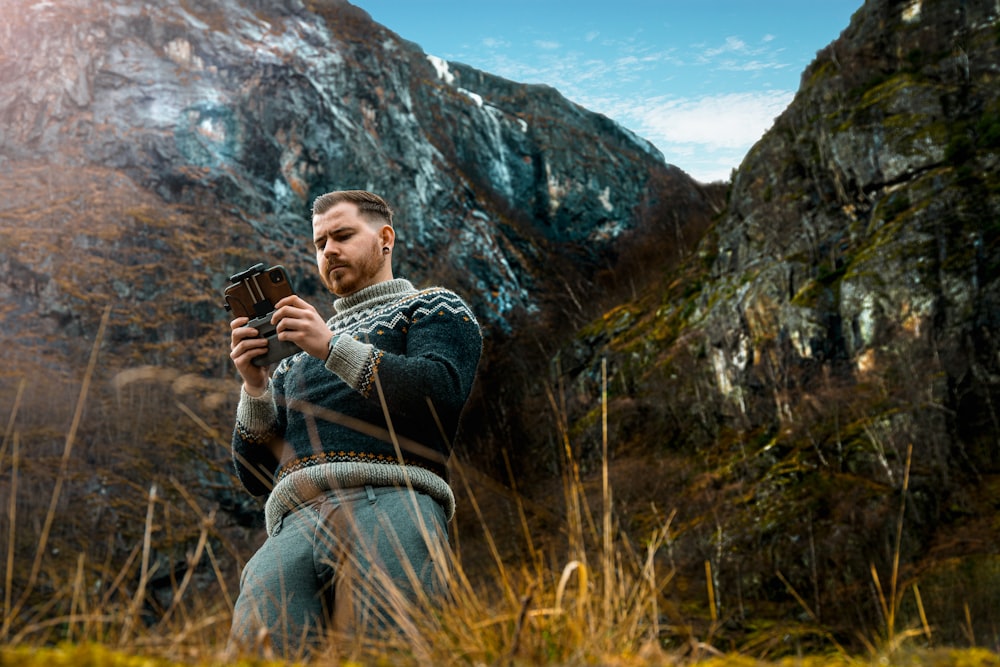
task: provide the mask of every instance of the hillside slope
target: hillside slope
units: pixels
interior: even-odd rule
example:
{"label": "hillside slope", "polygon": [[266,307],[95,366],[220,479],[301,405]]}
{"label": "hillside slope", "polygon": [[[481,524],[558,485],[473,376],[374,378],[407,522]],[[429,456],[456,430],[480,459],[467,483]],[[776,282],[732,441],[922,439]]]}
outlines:
{"label": "hillside slope", "polygon": [[[309,210],[314,196],[332,189],[364,188],[378,191],[397,209],[396,274],[420,284],[443,283],[467,296],[481,320],[489,342],[480,381],[487,389],[504,382],[504,367],[491,352],[516,330],[554,341],[572,330],[562,309],[571,302],[580,321],[595,313],[588,298],[626,241],[637,246],[647,232],[704,228],[719,203],[716,195],[665,161],[648,143],[545,87],[525,86],[428,56],[343,0],[261,2],[242,0],[175,2],[9,0],[0,27],[0,344],[0,413],[8,425],[0,455],[0,497],[10,509],[0,520],[5,537],[15,514],[18,595],[41,540],[52,556],[33,591],[42,605],[64,575],[85,563],[89,579],[111,581],[141,538],[150,495],[175,515],[155,537],[157,565],[165,586],[184,565],[203,515],[219,511],[218,549],[230,549],[227,571],[231,576],[260,533],[260,507],[232,480],[227,443],[238,386],[228,355],[228,316],[221,306],[228,276],[259,261],[285,264],[301,294],[329,313],[331,300],[315,277]],[[471,448],[500,460],[481,419],[467,428]],[[494,414],[502,392],[477,393],[478,414]],[[51,536],[41,531],[52,506],[61,518]]]}
{"label": "hillside slope", "polygon": [[[704,579],[704,562],[711,564],[720,611],[737,637],[753,637],[764,617],[793,622],[803,634],[852,642],[872,628],[921,627],[924,609],[938,639],[962,642],[971,632],[993,646],[1000,623],[995,602],[1000,594],[1000,446],[1000,103],[1000,22],[994,2],[899,2],[868,0],[846,30],[805,70],[796,99],[748,155],[734,176],[726,213],[699,248],[698,258],[670,277],[663,290],[610,310],[561,352],[558,385],[566,388],[570,427],[593,462],[602,438],[597,412],[602,360],[607,359],[614,457],[622,467],[621,519],[645,530],[652,519],[643,507],[677,508],[674,556],[688,577]],[[659,479],[635,484],[635,457],[648,458]]]}

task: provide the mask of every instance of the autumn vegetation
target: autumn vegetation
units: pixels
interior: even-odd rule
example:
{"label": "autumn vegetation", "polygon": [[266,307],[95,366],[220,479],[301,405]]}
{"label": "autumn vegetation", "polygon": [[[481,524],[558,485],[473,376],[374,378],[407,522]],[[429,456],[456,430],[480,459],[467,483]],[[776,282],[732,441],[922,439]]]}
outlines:
{"label": "autumn vegetation", "polygon": [[[105,315],[68,416],[61,451],[31,454],[55,436],[61,426],[23,413],[30,391],[23,381],[6,421],[0,457],[4,500],[3,623],[0,629],[0,664],[147,665],[276,664],[262,636],[259,655],[227,655],[225,642],[239,566],[249,554],[237,535],[241,531],[210,498],[214,488],[203,470],[184,480],[155,453],[158,447],[216,470],[216,485],[230,484],[224,465],[227,435],[182,401],[206,389],[193,380],[152,369],[120,373],[109,382],[115,395],[107,395],[98,378],[100,344],[108,323]],[[918,587],[903,581],[898,561],[886,572],[872,566],[871,582],[884,623],[860,638],[865,649],[857,653],[808,620],[814,612],[800,592],[789,590],[800,606],[803,622],[763,627],[740,645],[729,636],[710,559],[700,581],[684,580],[670,553],[680,531],[671,508],[650,508],[643,533],[624,529],[610,475],[607,386],[595,397],[602,440],[597,469],[584,473],[565,422],[555,435],[563,450],[558,500],[550,497],[545,510],[507,486],[492,483],[456,460],[455,477],[466,519],[453,535],[450,597],[440,606],[430,605],[401,632],[334,643],[302,661],[311,664],[649,665],[669,663],[716,665],[1000,664],[997,654],[979,648],[970,632],[967,649],[938,648]],[[145,456],[152,464],[115,472],[121,461],[88,447],[96,429],[117,447],[138,436],[132,417],[148,417],[173,400],[169,414],[148,437],[148,451],[128,450],[128,456]],[[559,422],[561,397],[552,392],[551,409]],[[919,611],[916,624],[903,610],[914,603]],[[905,480],[897,520],[905,521]],[[516,525],[518,535],[502,535],[504,525]],[[552,523],[538,524],[541,513]]]}
{"label": "autumn vegetation", "polygon": [[[451,597],[391,635],[332,642],[307,660],[315,664],[400,665],[1000,665],[1000,410],[997,314],[1000,247],[995,12],[984,3],[922,2],[923,22],[899,23],[900,2],[866,2],[844,37],[818,54],[795,101],[727,183],[703,187],[638,161],[637,146],[615,131],[601,144],[606,118],[567,124],[555,90],[517,85],[455,67],[499,106],[515,110],[536,136],[515,166],[540,197],[550,184],[528,178],[554,165],[577,199],[553,216],[549,200],[504,196],[490,183],[488,151],[477,152],[474,104],[434,78],[414,79],[434,150],[448,216],[433,219],[441,234],[400,254],[408,277],[476,295],[485,325],[501,315],[510,332],[493,327],[452,469],[460,507],[452,528]],[[227,323],[220,296],[230,273],[265,259],[288,267],[302,296],[324,304],[310,263],[307,198],[339,172],[378,173],[404,202],[422,152],[371,119],[390,118],[394,106],[373,106],[406,93],[376,75],[393,69],[364,48],[366,18],[343,12],[348,53],[343,108],[376,112],[329,135],[331,108],[265,105],[273,91],[304,95],[315,87],[303,76],[241,60],[215,70],[261,86],[224,91],[240,103],[185,107],[184,118],[242,122],[245,155],[234,154],[239,132],[216,145],[182,122],[173,134],[141,114],[148,100],[221,84],[188,71],[174,89],[110,74],[101,55],[76,72],[65,48],[111,34],[113,2],[77,14],[70,4],[40,3],[37,14],[15,11],[0,32],[19,46],[3,52],[5,152],[0,164],[0,665],[272,665],[266,635],[256,655],[227,656],[226,641],[240,570],[264,535],[260,507],[233,478],[229,447],[237,384],[225,347]],[[596,169],[630,190],[636,225],[599,252],[589,236],[595,222],[579,172]],[[491,233],[536,311],[503,310],[493,300],[496,257],[458,252],[472,222]],[[162,66],[157,39],[181,28],[154,29],[152,5],[140,10],[127,42]],[[123,99],[121,118],[96,113],[94,100]],[[432,78],[424,55],[407,51],[403,63]],[[269,187],[288,181],[288,200],[275,210]],[[402,146],[413,150],[390,170],[382,162]],[[229,43],[221,14],[205,20]],[[144,64],[126,59],[119,72]]]}

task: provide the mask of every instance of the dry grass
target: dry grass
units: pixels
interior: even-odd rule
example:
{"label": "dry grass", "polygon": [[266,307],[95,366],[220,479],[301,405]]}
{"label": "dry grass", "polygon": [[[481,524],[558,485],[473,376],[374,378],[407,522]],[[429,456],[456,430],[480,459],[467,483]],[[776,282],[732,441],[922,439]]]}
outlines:
{"label": "dry grass", "polygon": [[[705,562],[704,607],[709,610],[710,624],[685,623],[684,612],[672,606],[667,594],[676,576],[669,558],[662,557],[670,539],[673,514],[661,515],[639,546],[615,523],[615,500],[608,473],[607,389],[601,395],[603,458],[597,502],[581,477],[564,420],[558,433],[564,449],[560,540],[543,540],[531,529],[523,502],[514,505],[525,556],[511,561],[491,527],[491,520],[478,501],[482,488],[470,468],[455,465],[456,481],[481,526],[487,564],[477,557],[474,572],[466,567],[462,541],[440,562],[440,575],[448,580],[450,595],[443,601],[421,600],[415,609],[386,596],[395,632],[326,643],[307,661],[311,664],[392,665],[466,664],[471,665],[806,665],[921,664],[948,665],[1000,665],[998,655],[977,648],[962,651],[920,649],[913,639],[931,637],[917,586],[900,584],[898,558],[887,577],[871,568],[886,625],[867,636],[868,654],[853,657],[831,640],[830,654],[771,659],[722,651],[713,644],[719,625],[712,567]],[[88,563],[82,551],[71,570],[50,564],[49,536],[58,517],[61,495],[70,476],[69,463],[94,373],[101,333],[97,335],[49,497],[26,581],[14,581],[16,528],[27,529],[18,515],[20,473],[25,457],[16,423],[23,383],[11,410],[0,451],[0,473],[9,476],[4,561],[3,623],[0,627],[0,665],[165,665],[278,664],[262,636],[258,654],[236,658],[225,651],[235,591],[221,561],[240,559],[234,554],[217,552],[221,539],[214,511],[208,511],[179,483],[168,489],[151,486],[144,495],[143,537],[116,571],[107,563]],[[169,573],[169,601],[151,610],[149,588],[154,578],[163,578],[154,557],[154,535],[178,516],[195,517],[183,574]],[[921,611],[922,627],[898,629],[897,613],[905,594],[913,592]],[[191,412],[208,438],[220,440],[219,434]],[[558,397],[548,395],[555,415],[560,413]],[[792,590],[808,614],[808,604]]]}

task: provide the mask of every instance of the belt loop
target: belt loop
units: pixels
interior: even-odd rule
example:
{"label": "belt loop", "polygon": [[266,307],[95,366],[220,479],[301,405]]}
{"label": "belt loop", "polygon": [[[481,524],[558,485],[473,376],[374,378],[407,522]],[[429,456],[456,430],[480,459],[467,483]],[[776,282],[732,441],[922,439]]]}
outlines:
{"label": "belt loop", "polygon": [[365,488],[370,505],[376,503],[376,497],[374,489],[371,485],[366,485]]}

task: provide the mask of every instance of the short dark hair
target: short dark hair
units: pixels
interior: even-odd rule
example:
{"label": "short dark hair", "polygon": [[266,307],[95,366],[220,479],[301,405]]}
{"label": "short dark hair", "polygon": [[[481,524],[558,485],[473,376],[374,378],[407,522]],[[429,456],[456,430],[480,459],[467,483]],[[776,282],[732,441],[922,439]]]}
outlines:
{"label": "short dark hair", "polygon": [[370,222],[381,222],[392,226],[393,210],[381,197],[371,192],[360,190],[346,190],[329,192],[318,197],[314,200],[312,211],[313,216],[321,215],[340,203],[349,202],[357,205],[360,215]]}

